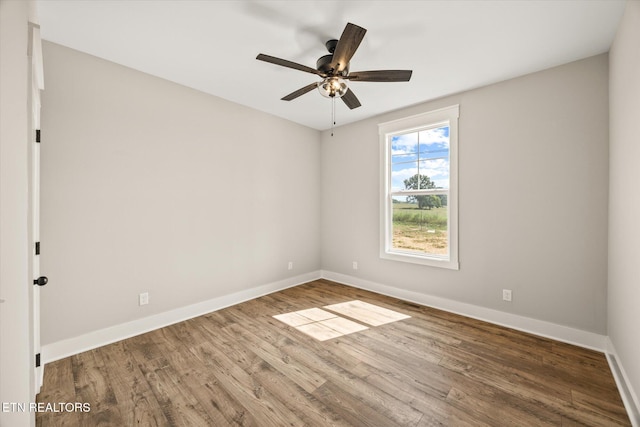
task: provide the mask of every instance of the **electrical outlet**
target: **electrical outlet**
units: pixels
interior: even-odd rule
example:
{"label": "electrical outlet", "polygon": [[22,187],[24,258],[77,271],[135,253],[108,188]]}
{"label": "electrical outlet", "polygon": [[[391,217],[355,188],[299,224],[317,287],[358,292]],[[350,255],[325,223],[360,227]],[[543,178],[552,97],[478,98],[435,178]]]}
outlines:
{"label": "electrical outlet", "polygon": [[292,270],[293,268],[293,263],[294,262],[290,261],[288,263],[288,270]]}
{"label": "electrical outlet", "polygon": [[352,267],[354,270],[358,270],[358,263],[357,261],[353,261],[352,263]]}
{"label": "electrical outlet", "polygon": [[149,296],[148,292],[143,293],[139,294],[139,304],[140,306],[149,304]]}
{"label": "electrical outlet", "polygon": [[503,300],[506,301],[511,302],[512,300],[512,290],[508,289],[503,289]]}

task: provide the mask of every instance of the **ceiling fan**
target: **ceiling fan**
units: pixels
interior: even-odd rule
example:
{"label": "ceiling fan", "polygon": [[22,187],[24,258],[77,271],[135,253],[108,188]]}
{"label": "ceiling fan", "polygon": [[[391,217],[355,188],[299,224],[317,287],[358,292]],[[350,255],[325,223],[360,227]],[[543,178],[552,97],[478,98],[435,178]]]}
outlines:
{"label": "ceiling fan", "polygon": [[329,98],[341,98],[350,109],[360,107],[361,103],[347,84],[345,80],[371,82],[394,82],[409,81],[413,70],[382,70],[349,72],[349,62],[362,41],[367,30],[348,22],[339,40],[334,39],[327,41],[325,45],[330,53],[319,58],[316,64],[316,69],[287,60],[260,53],[255,59],[306,72],[323,77],[322,81],[305,86],[285,96],[281,100],[290,101],[317,88],[322,95]]}

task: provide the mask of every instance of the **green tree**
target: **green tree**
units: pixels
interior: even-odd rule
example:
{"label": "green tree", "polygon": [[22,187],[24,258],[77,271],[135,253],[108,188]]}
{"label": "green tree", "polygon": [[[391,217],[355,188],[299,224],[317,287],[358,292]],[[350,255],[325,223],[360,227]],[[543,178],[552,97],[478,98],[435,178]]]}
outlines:
{"label": "green tree", "polygon": [[[435,184],[428,176],[420,174],[416,174],[413,176],[404,180],[405,189],[417,190],[420,189],[431,189],[436,188]],[[443,205],[443,201],[440,197],[432,195],[422,195],[420,196],[408,196],[407,201],[411,203],[418,203],[418,209],[430,209],[440,207]],[[446,198],[444,202],[446,206]]]}
{"label": "green tree", "polygon": [[[427,209],[438,208],[442,206],[441,201],[441,199],[436,195],[429,195],[427,196],[416,196],[422,198],[423,198],[422,205]],[[418,203],[420,209],[422,209],[421,204],[419,199]]]}
{"label": "green tree", "polygon": [[431,180],[428,176],[415,174],[415,175],[409,178],[404,180],[405,188],[406,189],[416,190],[421,189],[431,189],[436,188],[435,183],[431,181]]}

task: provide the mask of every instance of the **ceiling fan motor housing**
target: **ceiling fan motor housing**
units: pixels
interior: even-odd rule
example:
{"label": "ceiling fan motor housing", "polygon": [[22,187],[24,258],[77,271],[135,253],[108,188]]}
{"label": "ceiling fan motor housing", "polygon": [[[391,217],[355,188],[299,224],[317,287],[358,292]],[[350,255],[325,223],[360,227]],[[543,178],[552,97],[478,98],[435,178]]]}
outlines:
{"label": "ceiling fan motor housing", "polygon": [[331,63],[333,59],[333,54],[329,54],[321,57],[317,60],[316,65],[316,69],[321,72],[328,75],[333,76],[344,76],[348,75],[349,65],[347,65],[341,73],[336,74],[331,66]]}

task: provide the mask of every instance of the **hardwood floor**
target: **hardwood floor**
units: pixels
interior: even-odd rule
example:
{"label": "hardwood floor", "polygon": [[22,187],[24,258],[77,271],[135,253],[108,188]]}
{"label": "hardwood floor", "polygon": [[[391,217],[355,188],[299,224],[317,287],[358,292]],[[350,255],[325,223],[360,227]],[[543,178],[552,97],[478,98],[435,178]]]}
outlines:
{"label": "hardwood floor", "polygon": [[[44,403],[78,402],[91,404],[90,412],[47,412],[37,414],[37,426],[337,426],[389,427],[394,426],[627,426],[631,425],[603,354],[323,280],[318,280],[45,365],[45,382],[37,401]],[[321,342],[272,317],[279,314],[344,302],[358,300],[411,316],[404,319]]]}

